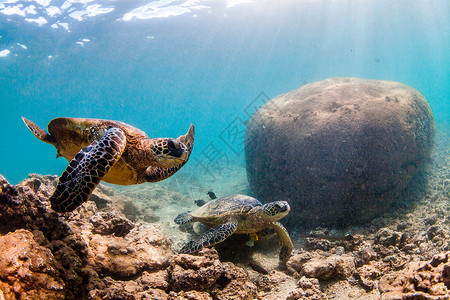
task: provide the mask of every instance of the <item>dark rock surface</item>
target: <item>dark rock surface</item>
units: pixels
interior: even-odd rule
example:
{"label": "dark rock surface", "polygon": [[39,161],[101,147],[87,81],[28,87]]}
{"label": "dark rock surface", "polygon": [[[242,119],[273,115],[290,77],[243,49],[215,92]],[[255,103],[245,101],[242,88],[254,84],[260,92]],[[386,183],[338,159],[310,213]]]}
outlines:
{"label": "dark rock surface", "polygon": [[397,82],[348,78],[333,78],[309,84],[299,89],[281,95],[268,102],[255,113],[248,124],[245,139],[245,149],[248,181],[257,199],[267,202],[281,199],[289,201],[292,210],[287,219],[290,227],[341,226],[361,224],[388,210],[428,159],[434,142],[435,126],[431,110],[426,100],[416,89]]}

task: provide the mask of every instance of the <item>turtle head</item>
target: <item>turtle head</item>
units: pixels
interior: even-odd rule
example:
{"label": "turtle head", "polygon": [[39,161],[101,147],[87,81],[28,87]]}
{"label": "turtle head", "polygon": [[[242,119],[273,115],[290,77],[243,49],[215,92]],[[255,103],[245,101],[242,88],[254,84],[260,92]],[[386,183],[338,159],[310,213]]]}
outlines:
{"label": "turtle head", "polygon": [[188,160],[190,152],[188,150],[187,146],[182,142],[176,139],[170,138],[158,138],[156,139],[152,139],[152,145],[150,153],[152,160],[152,166],[167,168],[178,166],[180,164],[184,163]]}
{"label": "turtle head", "polygon": [[[169,168],[176,167],[181,168],[188,160],[193,148],[195,133],[194,125],[191,125],[186,135],[181,136],[176,139],[170,138],[158,138],[146,140],[145,143],[144,148],[149,149],[148,154],[150,157],[150,166],[165,168]],[[170,176],[179,169],[170,171]]]}
{"label": "turtle head", "polygon": [[290,211],[290,207],[288,203],[285,201],[274,201],[276,202],[271,202],[263,205],[262,208],[263,215],[261,216],[265,219],[271,221],[276,221],[282,218],[287,215]]}

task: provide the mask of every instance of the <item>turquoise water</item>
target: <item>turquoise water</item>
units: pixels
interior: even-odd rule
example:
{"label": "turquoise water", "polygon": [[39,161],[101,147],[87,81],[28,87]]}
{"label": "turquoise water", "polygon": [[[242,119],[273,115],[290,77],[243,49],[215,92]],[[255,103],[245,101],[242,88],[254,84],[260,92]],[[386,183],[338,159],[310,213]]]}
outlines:
{"label": "turquoise water", "polygon": [[[98,118],[120,120],[144,130],[151,137],[176,137],[186,132],[192,122],[196,127],[195,151],[185,170],[206,170],[204,164],[216,170],[223,164],[241,163],[243,159],[242,130],[252,111],[267,99],[314,81],[336,76],[349,76],[398,81],[418,89],[428,100],[434,113],[438,129],[448,125],[450,110],[450,0],[416,0],[254,1],[178,1],[172,0],[148,1],[38,0],[34,1],[0,0],[0,125],[1,131],[0,172],[13,183],[17,183],[29,173],[61,174],[68,163],[63,158],[55,159],[55,148],[37,140],[24,125],[20,117],[24,116],[44,128],[51,119],[61,116]],[[222,154],[211,158],[211,152]]]}

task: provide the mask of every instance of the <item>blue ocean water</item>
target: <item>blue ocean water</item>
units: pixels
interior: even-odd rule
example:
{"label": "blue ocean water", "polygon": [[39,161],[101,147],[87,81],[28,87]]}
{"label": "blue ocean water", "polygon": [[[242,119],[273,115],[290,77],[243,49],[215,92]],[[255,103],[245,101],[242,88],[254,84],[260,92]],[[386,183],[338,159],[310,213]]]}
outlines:
{"label": "blue ocean water", "polygon": [[140,1],[88,0],[0,0],[0,171],[11,183],[17,183],[29,173],[61,174],[68,163],[63,158],[55,159],[55,148],[37,140],[22,123],[21,115],[44,127],[51,119],[61,116],[98,118],[120,120],[144,130],[151,137],[176,137],[185,133],[192,122],[196,127],[196,140],[192,159],[185,168],[208,169],[207,165],[217,169],[221,163],[240,163],[243,159],[243,129],[251,113],[265,101],[279,94],[298,88],[306,83],[331,77],[349,76],[398,81],[418,89],[428,100],[433,110],[438,129],[448,125],[450,111],[450,0],[323,0],[271,1],[233,0],[225,1],[179,0]]}

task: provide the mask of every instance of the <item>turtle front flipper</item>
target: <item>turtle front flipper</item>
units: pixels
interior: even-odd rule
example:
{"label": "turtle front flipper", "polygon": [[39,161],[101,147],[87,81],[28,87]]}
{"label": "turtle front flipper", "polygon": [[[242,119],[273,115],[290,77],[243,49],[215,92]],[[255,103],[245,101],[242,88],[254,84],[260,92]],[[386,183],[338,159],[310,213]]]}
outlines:
{"label": "turtle front flipper", "polygon": [[123,131],[118,128],[109,128],[99,141],[94,141],[88,146],[80,150],[71,161],[65,171],[61,176],[55,191],[50,199],[52,209],[58,212],[68,212],[72,211],[83,203],[87,201],[92,192],[103,177],[118,160],[121,156],[125,148],[126,142],[126,137]]}
{"label": "turtle front flipper", "polygon": [[187,162],[192,151],[194,142],[195,134],[195,128],[192,123],[190,127],[186,134],[177,138],[176,140],[182,142],[186,146],[187,150],[187,157],[186,161],[176,166],[168,168],[156,167],[149,167],[144,171],[142,172],[143,176],[138,181],[138,183],[145,182],[157,182],[165,179],[173,175],[184,166]]}
{"label": "turtle front flipper", "polygon": [[282,265],[285,266],[288,260],[293,249],[293,245],[288,233],[288,232],[282,224],[278,222],[274,222],[270,224],[270,227],[274,229],[278,235],[279,243],[281,247],[279,258]]}
{"label": "turtle front flipper", "polygon": [[235,232],[237,228],[237,223],[226,223],[215,227],[209,230],[200,236],[200,238],[194,241],[191,241],[180,250],[180,253],[189,253],[194,252],[203,248],[217,244],[223,241]]}

